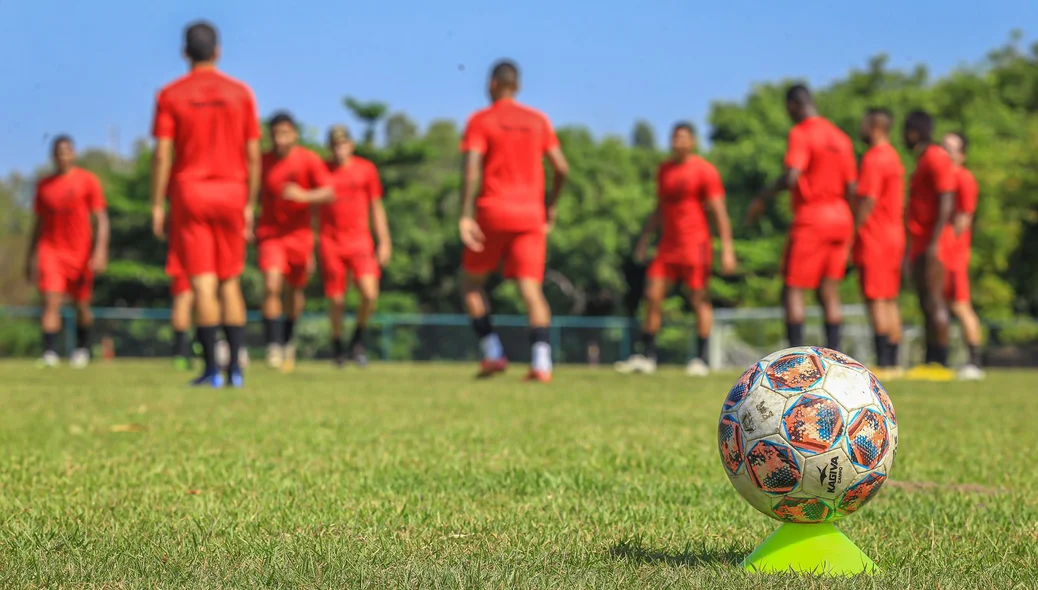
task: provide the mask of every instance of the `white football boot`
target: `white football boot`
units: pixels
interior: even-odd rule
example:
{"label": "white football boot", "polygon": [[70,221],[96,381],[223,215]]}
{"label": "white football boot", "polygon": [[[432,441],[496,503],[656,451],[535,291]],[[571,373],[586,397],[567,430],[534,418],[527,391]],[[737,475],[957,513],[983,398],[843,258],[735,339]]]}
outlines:
{"label": "white football boot", "polygon": [[984,379],[985,375],[984,371],[975,365],[971,364],[968,364],[959,370],[957,377],[959,381],[979,381]]}
{"label": "white football boot", "polygon": [[60,366],[60,357],[55,351],[46,351],[37,362],[38,366],[42,368],[50,368]]}
{"label": "white football boot", "polygon": [[686,366],[685,371],[686,375],[694,377],[704,377],[710,375],[710,370],[707,364],[700,358],[693,358]]}
{"label": "white football boot", "polygon": [[284,351],[281,345],[277,344],[271,344],[267,346],[266,355],[266,362],[269,367],[275,369],[280,369],[283,363],[284,357]]}
{"label": "white football boot", "polygon": [[82,369],[87,367],[90,362],[90,355],[88,350],[84,348],[75,348],[70,356],[69,361],[71,367],[77,369]]}
{"label": "white football boot", "polygon": [[618,361],[614,366],[615,370],[622,374],[632,374],[637,373],[648,374],[652,374],[656,372],[657,366],[656,360],[640,354],[634,354],[625,361]]}

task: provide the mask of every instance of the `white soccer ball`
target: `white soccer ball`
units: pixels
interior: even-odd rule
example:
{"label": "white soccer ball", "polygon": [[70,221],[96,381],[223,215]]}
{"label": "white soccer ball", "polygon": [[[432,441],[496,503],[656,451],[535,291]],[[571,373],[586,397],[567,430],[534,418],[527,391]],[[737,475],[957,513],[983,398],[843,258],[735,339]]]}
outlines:
{"label": "white soccer ball", "polygon": [[741,496],[757,510],[779,521],[802,523],[817,523],[840,518],[858,510],[876,495],[892,469],[897,452],[898,428],[894,408],[885,389],[865,366],[840,352],[820,347],[800,347],[774,352],[749,368],[733,386],[723,404],[717,433],[721,460],[728,477]]}

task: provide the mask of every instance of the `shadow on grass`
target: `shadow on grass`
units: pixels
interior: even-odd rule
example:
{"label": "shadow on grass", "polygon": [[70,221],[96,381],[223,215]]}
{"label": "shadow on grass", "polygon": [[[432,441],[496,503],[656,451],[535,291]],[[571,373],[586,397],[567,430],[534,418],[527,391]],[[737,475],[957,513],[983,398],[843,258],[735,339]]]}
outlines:
{"label": "shadow on grass", "polygon": [[627,540],[622,540],[609,549],[609,554],[616,559],[656,565],[666,565],[672,567],[689,566],[687,567],[719,566],[736,567],[752,551],[752,547],[747,547],[739,545],[730,545],[714,549],[707,549],[695,550],[690,546],[686,546],[684,550],[679,553],[668,552],[645,547],[638,541]]}

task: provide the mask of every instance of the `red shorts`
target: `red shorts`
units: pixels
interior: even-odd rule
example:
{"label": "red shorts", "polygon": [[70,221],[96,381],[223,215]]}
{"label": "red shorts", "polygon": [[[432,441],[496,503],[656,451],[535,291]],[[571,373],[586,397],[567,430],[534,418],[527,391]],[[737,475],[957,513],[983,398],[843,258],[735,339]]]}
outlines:
{"label": "red shorts", "polygon": [[37,255],[38,290],[42,293],[61,293],[67,295],[77,302],[87,302],[91,301],[94,278],[93,273],[89,266],[89,258],[84,260],[72,259],[41,249]]}
{"label": "red shorts", "polygon": [[325,295],[328,299],[338,297],[345,294],[347,287],[347,279],[351,277],[355,284],[360,278],[370,277],[381,278],[381,269],[373,252],[367,251],[354,252],[345,254],[330,248],[322,247],[320,256],[322,280]]}
{"label": "red shorts", "polygon": [[314,245],[312,235],[308,232],[301,232],[296,234],[292,234],[260,240],[258,246],[258,261],[260,270],[265,273],[271,271],[279,271],[290,285],[297,288],[302,288],[307,285],[309,278],[309,271],[312,261]]}
{"label": "red shorts", "polygon": [[170,242],[188,278],[206,274],[214,274],[221,280],[235,278],[243,272],[245,262],[244,209],[247,203],[247,186],[243,183],[219,181],[206,182],[175,183],[171,191],[171,200],[173,204],[173,224],[177,237]]}
{"label": "red shorts", "polygon": [[813,290],[819,288],[823,279],[841,280],[845,277],[852,230],[845,232],[819,232],[804,230],[793,230],[790,235],[785,248],[782,267],[785,285],[792,288]]}
{"label": "red shorts", "polygon": [[665,262],[658,257],[650,263],[646,273],[647,279],[663,279],[669,283],[676,284],[684,284],[691,290],[702,290],[707,287],[712,270],[712,263],[708,260],[698,264],[686,264]]}
{"label": "red shorts", "polygon": [[485,231],[484,249],[478,252],[465,248],[463,253],[462,266],[465,272],[475,275],[481,275],[496,271],[503,266],[503,277],[511,279],[532,279],[538,281],[543,281],[545,269],[547,249],[547,236],[542,228],[524,232],[499,232]]}
{"label": "red shorts", "polygon": [[875,242],[863,242],[859,240],[855,246],[854,261],[858,271],[860,284],[863,295],[866,300],[893,300],[898,298],[900,292],[903,273],[904,247],[903,242],[885,243]]}
{"label": "red shorts", "polygon": [[170,280],[170,293],[172,297],[177,297],[192,290],[190,280],[184,270],[171,245],[167,253],[167,258],[165,271]]}
{"label": "red shorts", "polygon": [[969,303],[971,299],[970,286],[967,261],[965,265],[960,263],[946,268],[944,293],[947,301],[958,303]]}

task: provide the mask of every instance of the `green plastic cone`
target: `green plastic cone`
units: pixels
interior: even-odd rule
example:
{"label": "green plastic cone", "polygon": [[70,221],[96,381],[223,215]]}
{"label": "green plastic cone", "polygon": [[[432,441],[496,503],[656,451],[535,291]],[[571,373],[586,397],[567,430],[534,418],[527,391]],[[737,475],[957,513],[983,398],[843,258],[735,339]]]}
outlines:
{"label": "green plastic cone", "polygon": [[747,557],[741,564],[745,570],[766,573],[797,573],[834,576],[843,575],[874,574],[879,570],[872,560],[831,523],[813,524],[800,524],[784,523]]}

